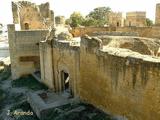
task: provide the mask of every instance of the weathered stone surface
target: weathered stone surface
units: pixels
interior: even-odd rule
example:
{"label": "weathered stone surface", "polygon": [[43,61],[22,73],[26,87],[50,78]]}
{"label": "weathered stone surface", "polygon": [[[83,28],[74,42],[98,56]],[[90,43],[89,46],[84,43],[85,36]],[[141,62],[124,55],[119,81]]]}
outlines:
{"label": "weathered stone surface", "polygon": [[[92,37],[85,35],[87,36],[82,37],[80,46],[77,46],[77,49],[73,49],[73,46],[71,46],[69,41],[53,41],[53,45],[52,49],[53,53],[51,53],[53,59],[46,59],[42,60],[45,69],[42,69],[42,73],[45,77],[44,81],[48,84],[53,83],[54,90],[60,92],[64,91],[63,87],[63,83],[61,75],[61,71],[64,71],[69,74],[70,78],[70,82],[69,87],[72,92],[73,96],[80,96],[80,99],[92,104],[105,111],[110,111],[111,113],[118,114],[124,116],[130,120],[143,120],[141,119],[149,120],[153,118],[152,114],[154,114],[154,119],[160,119],[158,110],[160,105],[158,101],[159,95],[159,91],[160,87],[158,84],[160,77],[160,73],[159,68],[160,64],[160,60],[158,57],[154,57],[150,55],[144,55],[148,48],[153,50],[158,48],[158,43],[159,43],[157,39],[149,39],[138,37],[134,37],[104,36]],[[139,52],[133,52],[136,50],[141,50],[143,44],[146,50],[142,51],[143,55]],[[47,71],[49,70],[53,71],[54,75],[53,78],[48,78],[53,74]],[[128,41],[131,47],[125,46]],[[139,47],[139,42],[143,43]],[[44,49],[47,50],[48,46]],[[137,47],[136,49],[133,47]],[[45,55],[45,51],[43,54]]]}
{"label": "weathered stone surface", "polygon": [[8,31],[9,47],[10,53],[11,65],[12,75],[12,79],[16,79],[23,75],[30,74],[34,72],[39,69],[40,69],[40,61],[36,59],[31,61],[29,60],[24,62],[20,61],[20,58],[23,57],[28,57],[36,56],[33,58],[36,58],[40,56],[39,51],[39,47],[37,43],[41,42],[40,41],[44,40],[48,32],[48,30],[37,30],[19,31],[15,31],[15,25],[8,25]]}

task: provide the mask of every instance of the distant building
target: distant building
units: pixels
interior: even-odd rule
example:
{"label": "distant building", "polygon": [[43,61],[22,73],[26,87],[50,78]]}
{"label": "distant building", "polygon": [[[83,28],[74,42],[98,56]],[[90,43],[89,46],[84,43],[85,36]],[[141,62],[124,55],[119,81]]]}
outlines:
{"label": "distant building", "polygon": [[128,12],[126,13],[126,17],[125,26],[131,26],[142,27],[146,26],[146,12],[137,11],[135,12]]}
{"label": "distant building", "polygon": [[124,19],[122,13],[123,12],[112,12],[110,13],[109,14],[109,26],[118,27],[122,27],[124,24]]}
{"label": "distant building", "polygon": [[26,1],[20,1],[18,2],[12,2],[13,21],[14,24],[19,24],[21,29],[23,30],[30,29],[45,29],[53,25],[54,23],[54,12],[49,8],[49,4],[48,2],[40,5],[37,5],[33,3]]}
{"label": "distant building", "polygon": [[160,3],[159,3],[157,4],[156,5],[156,10],[155,21],[155,25],[160,25]]}

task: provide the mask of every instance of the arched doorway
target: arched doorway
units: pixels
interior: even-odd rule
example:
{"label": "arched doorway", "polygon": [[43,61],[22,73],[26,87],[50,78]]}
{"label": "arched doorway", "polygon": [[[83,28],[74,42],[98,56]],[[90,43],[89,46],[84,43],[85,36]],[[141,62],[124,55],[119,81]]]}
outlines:
{"label": "arched doorway", "polygon": [[24,24],[25,30],[28,30],[29,28],[29,24],[27,23]]}
{"label": "arched doorway", "polygon": [[117,27],[121,26],[120,25],[118,21],[117,23]]}
{"label": "arched doorway", "polygon": [[69,82],[70,78],[69,77],[69,73],[66,72],[62,70],[61,73],[61,77],[62,87],[62,91],[69,91]]}

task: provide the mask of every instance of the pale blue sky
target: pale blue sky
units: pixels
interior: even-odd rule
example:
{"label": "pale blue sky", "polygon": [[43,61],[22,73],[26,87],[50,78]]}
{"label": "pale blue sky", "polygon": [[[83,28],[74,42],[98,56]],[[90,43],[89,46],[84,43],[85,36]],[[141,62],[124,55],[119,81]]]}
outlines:
{"label": "pale blue sky", "polygon": [[[155,18],[155,9],[156,3],[160,3],[160,0],[31,0],[29,1],[35,2],[39,4],[43,2],[45,2],[49,1],[50,3],[51,9],[53,9],[55,13],[55,15],[64,15],[65,17],[69,17],[70,14],[74,11],[80,11],[84,16],[96,7],[104,6],[108,6],[114,11],[119,11],[123,12],[132,11],[146,11],[147,13],[147,17],[151,18],[153,21]],[[5,23],[12,23],[12,17],[11,4],[11,0],[3,0],[3,3],[1,0],[0,9],[0,22]]]}

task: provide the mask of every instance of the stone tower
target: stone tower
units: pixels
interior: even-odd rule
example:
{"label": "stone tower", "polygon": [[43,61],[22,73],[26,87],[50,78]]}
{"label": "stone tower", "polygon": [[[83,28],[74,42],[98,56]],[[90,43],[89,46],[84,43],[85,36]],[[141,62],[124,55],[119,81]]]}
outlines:
{"label": "stone tower", "polygon": [[157,25],[160,25],[160,3],[156,4],[156,13],[155,18],[156,16],[155,20],[155,24]]}
{"label": "stone tower", "polygon": [[125,26],[129,26],[142,27],[146,26],[146,12],[144,11],[135,11],[131,12],[127,12],[126,15],[126,19]]}
{"label": "stone tower", "polygon": [[53,26],[54,22],[54,12],[51,10],[50,9],[49,3],[48,2],[40,5],[35,5],[37,4],[26,1],[21,1],[17,2],[12,2],[12,8],[13,18],[13,22],[14,24],[18,24],[20,25],[22,30],[33,29],[46,29],[52,26]]}
{"label": "stone tower", "polygon": [[63,25],[64,27],[65,23],[65,17],[63,16],[56,16],[55,19],[55,24],[58,25]]}

